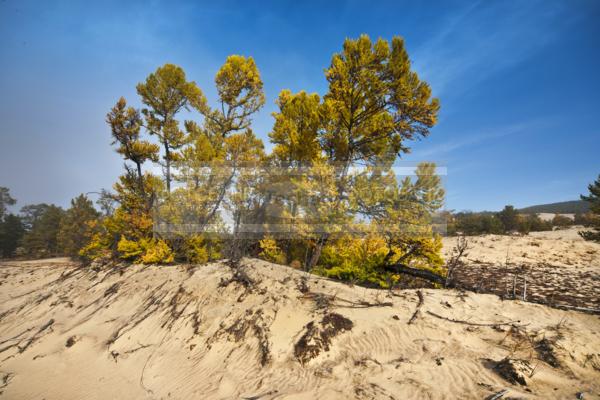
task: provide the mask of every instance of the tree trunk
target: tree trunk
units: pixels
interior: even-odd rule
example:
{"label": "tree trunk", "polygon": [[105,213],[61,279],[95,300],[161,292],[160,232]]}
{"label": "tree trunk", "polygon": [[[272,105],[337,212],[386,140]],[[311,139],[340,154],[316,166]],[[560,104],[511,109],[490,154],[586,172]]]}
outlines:
{"label": "tree trunk", "polygon": [[136,162],[137,169],[138,181],[139,189],[143,196],[144,192],[143,179],[141,167],[141,163],[140,162]]}
{"label": "tree trunk", "polygon": [[403,264],[397,263],[396,264],[386,265],[382,266],[384,270],[395,273],[400,273],[409,275],[427,280],[435,283],[444,284],[445,282],[445,277],[434,273],[430,271],[409,267]]}
{"label": "tree trunk", "polygon": [[166,181],[167,195],[170,194],[171,184],[171,178],[170,163],[171,159],[170,155],[170,151],[169,147],[168,142],[164,142],[165,154],[165,169]]}
{"label": "tree trunk", "polygon": [[307,271],[310,272],[317,264],[320,258],[322,251],[322,250],[328,239],[328,235],[326,234],[322,234],[317,241],[315,248],[312,253],[311,256],[310,260],[307,266]]}

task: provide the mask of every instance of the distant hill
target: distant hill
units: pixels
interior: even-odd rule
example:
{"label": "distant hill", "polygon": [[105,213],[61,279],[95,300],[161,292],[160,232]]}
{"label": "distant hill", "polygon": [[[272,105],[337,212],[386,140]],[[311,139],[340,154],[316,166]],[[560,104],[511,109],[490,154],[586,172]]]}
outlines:
{"label": "distant hill", "polygon": [[524,208],[517,210],[521,213],[544,213],[565,214],[569,214],[584,213],[589,211],[589,203],[582,200],[575,200],[573,201],[569,201],[553,203],[548,204],[536,205]]}

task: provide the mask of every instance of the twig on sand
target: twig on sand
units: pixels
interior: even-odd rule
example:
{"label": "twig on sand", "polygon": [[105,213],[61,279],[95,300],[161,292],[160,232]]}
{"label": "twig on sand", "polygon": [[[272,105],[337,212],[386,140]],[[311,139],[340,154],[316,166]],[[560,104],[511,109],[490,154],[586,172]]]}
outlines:
{"label": "twig on sand", "polygon": [[257,400],[265,396],[276,394],[278,393],[278,390],[272,390],[261,394],[247,397],[243,397],[244,400]]}
{"label": "twig on sand", "polygon": [[500,391],[485,398],[487,399],[484,400],[497,400],[503,397],[509,391],[506,389],[504,389]]}
{"label": "twig on sand", "polygon": [[421,290],[417,290],[416,294],[417,293],[419,300],[418,304],[415,311],[412,316],[408,322],[409,325],[413,323],[419,313],[420,309],[422,306],[424,302],[424,298],[423,294]]}
{"label": "twig on sand", "polygon": [[522,327],[527,325],[525,324],[518,324],[520,320],[511,321],[494,323],[479,323],[453,319],[442,316],[428,310],[427,313],[437,318],[451,322],[456,323],[477,326],[503,326],[505,325],[518,327],[520,326]]}

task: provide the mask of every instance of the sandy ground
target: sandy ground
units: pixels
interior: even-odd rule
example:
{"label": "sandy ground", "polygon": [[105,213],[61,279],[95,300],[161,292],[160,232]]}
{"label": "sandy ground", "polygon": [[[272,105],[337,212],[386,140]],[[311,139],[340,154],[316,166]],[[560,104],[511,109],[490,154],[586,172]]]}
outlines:
{"label": "sandy ground", "polygon": [[[457,270],[455,276],[458,286],[485,293],[493,293],[506,298],[518,297],[522,299],[525,293],[525,300],[556,306],[574,307],[600,310],[600,244],[583,240],[577,233],[584,227],[573,227],[568,229],[546,232],[536,232],[523,236],[487,235],[467,237],[469,245],[465,259],[466,266]],[[444,254],[447,259],[456,243],[457,238],[444,238]]]}
{"label": "sandy ground", "polygon": [[61,259],[32,262],[5,262],[0,264],[0,399],[423,399],[485,399],[505,389],[504,398],[543,399],[570,399],[582,391],[587,399],[600,399],[600,320],[598,316],[469,292],[430,289],[390,292],[351,286],[305,275],[299,271],[255,260],[245,260],[239,274],[224,263],[190,267],[98,266],[82,268]]}

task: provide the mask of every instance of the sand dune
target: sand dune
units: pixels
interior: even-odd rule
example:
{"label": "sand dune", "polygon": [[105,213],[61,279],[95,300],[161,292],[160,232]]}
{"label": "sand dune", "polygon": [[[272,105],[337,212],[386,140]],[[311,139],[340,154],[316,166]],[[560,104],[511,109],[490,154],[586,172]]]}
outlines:
{"label": "sand dune", "polygon": [[[485,235],[468,237],[470,247],[467,258],[470,264],[485,263],[503,264],[507,261],[512,264],[528,265],[544,263],[566,268],[576,268],[583,271],[593,270],[597,272],[600,268],[600,244],[583,240],[577,232],[586,228],[578,226],[566,229],[542,232],[533,232],[527,235]],[[456,237],[444,237],[443,253],[447,258],[456,242]]]}
{"label": "sand dune", "polygon": [[[468,237],[469,247],[465,260],[466,266],[456,272],[456,278],[461,285],[477,291],[496,294],[506,297],[511,297],[514,291],[518,297],[522,296],[527,282],[525,293],[527,300],[555,306],[573,307],[600,310],[600,244],[583,240],[577,233],[584,227],[573,227],[568,229],[545,232],[535,232],[525,236],[485,235]],[[444,241],[444,253],[447,259],[456,243],[457,238],[447,237]]]}
{"label": "sand dune", "polygon": [[420,296],[413,290],[391,293],[347,285],[305,275],[298,271],[256,260],[244,260],[240,275],[223,263],[191,267],[99,266],[82,268],[63,259],[34,262],[7,262],[0,264],[0,398],[15,399],[420,399],[466,398],[482,399],[506,389],[505,398],[575,398],[577,392],[585,392],[585,398],[600,398],[600,319],[596,316],[517,301],[501,301],[497,296],[450,290],[422,290],[423,305],[415,315]]}

